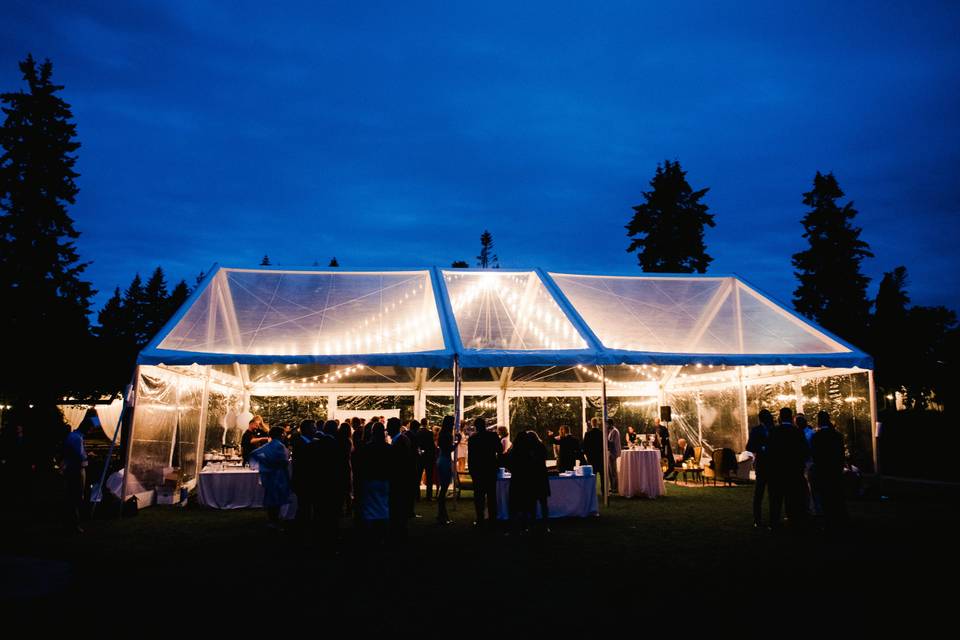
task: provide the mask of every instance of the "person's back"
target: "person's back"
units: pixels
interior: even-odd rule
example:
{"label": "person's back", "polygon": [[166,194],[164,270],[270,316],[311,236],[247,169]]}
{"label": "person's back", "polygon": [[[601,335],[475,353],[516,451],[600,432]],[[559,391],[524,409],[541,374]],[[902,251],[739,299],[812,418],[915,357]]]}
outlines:
{"label": "person's back", "polygon": [[472,435],[468,441],[468,466],[471,475],[495,474],[497,469],[497,457],[501,450],[500,440],[496,434],[483,429]]}
{"label": "person's back", "polygon": [[842,475],[844,467],[844,445],[842,436],[834,427],[822,427],[811,436],[812,461],[815,469],[820,473]]}
{"label": "person's back", "polygon": [[599,472],[602,468],[602,464],[604,447],[602,432],[598,427],[591,426],[591,427],[584,436],[583,443],[583,453],[586,455],[588,463],[593,466],[595,472]]}

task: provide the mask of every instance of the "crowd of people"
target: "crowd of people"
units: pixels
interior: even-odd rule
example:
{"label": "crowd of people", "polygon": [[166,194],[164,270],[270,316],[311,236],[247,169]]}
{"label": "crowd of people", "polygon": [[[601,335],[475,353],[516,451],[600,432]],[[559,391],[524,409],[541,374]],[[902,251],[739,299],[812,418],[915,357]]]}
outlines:
{"label": "crowd of people", "polygon": [[381,540],[406,538],[408,520],[415,517],[415,502],[437,500],[436,520],[439,525],[451,524],[447,504],[455,474],[461,471],[473,492],[476,528],[490,529],[498,518],[497,485],[499,469],[509,470],[508,531],[523,533],[535,528],[546,533],[549,514],[548,446],[556,448],[559,472],[572,470],[578,462],[593,465],[601,477],[605,456],[610,460],[612,472],[619,452],[619,432],[612,427],[605,448],[599,419],[592,419],[582,443],[563,425],[556,436],[550,431],[545,443],[534,430],[520,432],[512,441],[506,428],[488,425],[484,418],[476,418],[459,433],[455,433],[453,416],[447,415],[437,427],[424,421],[377,417],[369,419],[330,420],[322,424],[306,419],[295,429],[267,428],[261,416],[254,416],[241,439],[241,459],[260,471],[269,528],[281,528],[281,508],[297,496],[296,528],[326,537],[335,537],[339,517],[350,516],[370,535]]}
{"label": "crowd of people", "polygon": [[759,424],[751,429],[746,449],[754,455],[755,481],[753,503],[754,527],[763,527],[762,510],[764,494],[769,495],[768,527],[774,531],[782,530],[784,513],[791,527],[799,531],[806,529],[811,514],[822,514],[827,532],[836,533],[846,522],[844,491],[845,450],[842,436],[834,427],[827,412],[821,410],[817,415],[817,429],[813,429],[802,414],[795,415],[790,408],[781,408],[778,423],[774,424],[773,415],[764,408],[758,415]]}

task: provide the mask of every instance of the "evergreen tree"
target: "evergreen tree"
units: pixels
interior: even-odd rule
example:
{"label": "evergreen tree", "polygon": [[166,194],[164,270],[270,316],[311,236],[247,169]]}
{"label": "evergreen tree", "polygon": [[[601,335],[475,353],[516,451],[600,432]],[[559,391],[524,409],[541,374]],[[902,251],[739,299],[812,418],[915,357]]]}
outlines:
{"label": "evergreen tree", "polygon": [[201,271],[197,275],[193,286],[191,290],[196,289],[202,283],[206,276],[205,272]]}
{"label": "evergreen tree", "polygon": [[260,265],[261,266],[271,266],[271,262],[269,256],[265,254],[262,259]]}
{"label": "evergreen tree", "polygon": [[130,337],[134,346],[138,349],[145,345],[149,338],[147,325],[146,296],[140,275],[137,273],[124,293],[122,306],[125,330]]}
{"label": "evergreen tree", "polygon": [[848,341],[863,344],[866,336],[871,303],[865,294],[869,279],[860,271],[863,258],[873,257],[868,244],[860,239],[861,229],[850,224],[857,213],[850,201],[841,206],[836,201],[844,195],[832,173],[824,175],[817,171],[812,190],[803,194],[803,203],[811,208],[802,220],[809,248],[793,255],[792,261],[799,284],[794,293],[794,307],[801,313]]}
{"label": "evergreen tree", "polygon": [[16,365],[5,367],[0,375],[0,392],[6,401],[50,402],[65,394],[87,394],[85,376],[78,375],[91,345],[87,315],[94,290],[82,276],[88,264],[80,261],[74,244],[79,235],[67,210],[78,194],[75,151],[80,147],[70,107],[58,94],[64,87],[52,83],[52,65],[49,60],[38,65],[30,55],[18,65],[28,89],[0,94],[5,119],[0,129],[0,282],[4,305],[0,328],[7,344],[6,359]]}
{"label": "evergreen tree", "polygon": [[335,268],[340,266],[336,258],[337,257],[332,257],[328,265],[328,267],[330,267]]}
{"label": "evergreen tree", "polygon": [[469,264],[466,261],[458,260],[456,261],[455,261],[451,264],[451,268],[469,268]]}
{"label": "evergreen tree", "polygon": [[707,213],[709,207],[700,200],[708,192],[708,188],[694,191],[689,184],[679,162],[666,160],[662,165],[658,165],[654,176],[650,182],[651,191],[643,192],[644,202],[633,207],[634,215],[626,227],[628,237],[633,238],[627,249],[628,253],[638,251],[638,262],[643,272],[678,273],[704,273],[712,260],[706,251],[704,240],[704,226],[715,226],[714,215]]}
{"label": "evergreen tree", "polygon": [[903,373],[908,406],[917,409],[924,409],[929,407],[930,400],[940,401],[951,394],[956,384],[950,365],[953,364],[951,356],[955,354],[957,323],[957,317],[955,312],[943,306],[914,306],[908,312],[906,341],[905,348],[911,360]]}
{"label": "evergreen tree", "polygon": [[904,376],[909,365],[909,353],[905,346],[908,335],[908,307],[910,299],[906,291],[907,279],[906,267],[900,266],[892,271],[885,273],[879,287],[875,305],[875,311],[871,324],[870,348],[874,358],[877,385],[882,392],[892,392],[901,390],[905,383]]}
{"label": "evergreen tree", "polygon": [[481,243],[481,249],[480,254],[476,257],[477,261],[477,266],[481,268],[500,268],[498,256],[492,252],[494,245],[492,235],[487,229],[481,235],[480,239]]}
{"label": "evergreen tree", "polygon": [[169,317],[169,296],[165,277],[162,268],[158,266],[153,273],[144,288],[144,320],[143,332],[147,337],[148,342],[158,333]]}
{"label": "evergreen tree", "polygon": [[167,308],[164,321],[160,328],[172,317],[189,298],[191,291],[185,280],[181,280],[173,289],[167,301]]}
{"label": "evergreen tree", "polygon": [[98,323],[94,330],[96,336],[98,357],[96,363],[97,386],[100,393],[107,394],[115,392],[129,382],[135,361],[137,350],[133,327],[129,323],[129,317],[123,303],[120,288],[117,286],[113,295],[99,312],[97,317]]}

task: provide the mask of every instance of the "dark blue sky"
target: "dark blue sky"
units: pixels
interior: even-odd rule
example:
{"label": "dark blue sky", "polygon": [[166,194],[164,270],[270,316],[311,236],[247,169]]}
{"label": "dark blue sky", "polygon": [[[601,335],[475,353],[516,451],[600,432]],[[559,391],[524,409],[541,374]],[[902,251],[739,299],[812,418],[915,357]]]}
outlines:
{"label": "dark blue sky", "polygon": [[803,247],[801,193],[809,189],[815,171],[833,171],[860,213],[858,221],[877,257],[864,263],[874,292],[882,272],[906,264],[914,303],[957,305],[960,289],[958,169],[960,161],[960,3],[816,2],[785,8],[776,3],[493,3],[306,3],[267,9],[264,3],[4,2],[0,31],[0,89],[21,87],[16,63],[27,54],[50,58],[79,125],[81,192],[72,213],[82,234],[79,245],[102,304],[113,288],[161,264],[174,279],[191,277],[213,264],[256,265],[265,252],[280,265],[325,264],[334,254],[345,267],[401,267],[475,260],[481,230],[490,228],[503,266],[624,273],[638,270],[623,229],[659,161],[679,158],[694,188],[711,187],[706,199],[718,224],[706,234],[714,272],[735,272],[786,302],[795,286],[789,256]]}

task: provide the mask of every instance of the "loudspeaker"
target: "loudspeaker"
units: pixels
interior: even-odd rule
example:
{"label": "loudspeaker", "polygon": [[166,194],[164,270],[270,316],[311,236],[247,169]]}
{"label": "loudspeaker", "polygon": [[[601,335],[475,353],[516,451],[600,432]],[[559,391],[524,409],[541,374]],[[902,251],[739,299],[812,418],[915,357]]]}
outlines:
{"label": "loudspeaker", "polygon": [[661,422],[671,422],[671,406],[660,406],[660,418]]}

